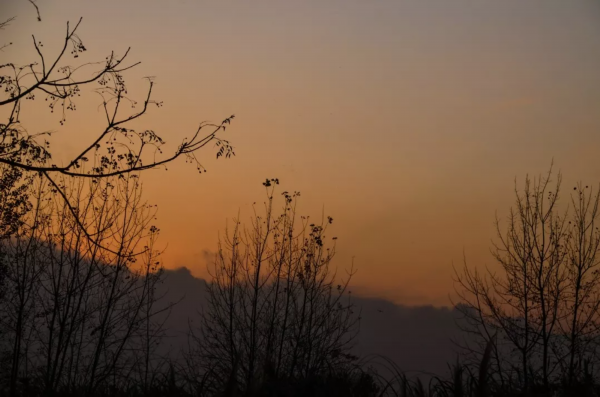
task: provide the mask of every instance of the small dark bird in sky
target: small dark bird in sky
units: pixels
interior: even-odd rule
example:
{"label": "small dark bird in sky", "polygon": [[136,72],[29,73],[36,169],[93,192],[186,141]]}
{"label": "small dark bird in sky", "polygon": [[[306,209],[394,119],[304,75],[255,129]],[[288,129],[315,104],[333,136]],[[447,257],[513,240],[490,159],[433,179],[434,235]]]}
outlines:
{"label": "small dark bird in sky", "polygon": [[383,310],[379,309],[378,308],[378,312],[383,313]]}

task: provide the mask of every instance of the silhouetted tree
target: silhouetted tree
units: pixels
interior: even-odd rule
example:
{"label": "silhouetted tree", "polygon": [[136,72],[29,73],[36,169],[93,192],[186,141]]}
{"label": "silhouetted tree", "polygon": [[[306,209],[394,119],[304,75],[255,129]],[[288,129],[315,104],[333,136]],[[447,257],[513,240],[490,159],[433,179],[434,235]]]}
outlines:
{"label": "silhouetted tree", "polygon": [[[158,252],[153,247],[159,230],[152,225],[155,209],[141,201],[141,188],[136,173],[127,176],[104,178],[100,180],[67,178],[60,185],[76,210],[74,217],[63,199],[55,194],[54,187],[44,179],[38,178],[34,190],[35,204],[18,231],[0,244],[1,258],[7,269],[6,294],[0,302],[0,327],[2,334],[2,374],[10,375],[8,379],[0,379],[0,385],[6,382],[13,396],[22,386],[52,394],[61,391],[89,395],[100,389],[128,385],[130,374],[137,372],[148,378],[152,346],[161,335],[160,324],[150,322],[159,310],[155,306],[154,290],[162,275]],[[78,223],[83,225],[95,241],[89,240]]]}
{"label": "silhouetted tree", "polygon": [[344,298],[352,274],[344,281],[337,283],[331,264],[335,251],[335,243],[329,247],[325,234],[327,227],[333,220],[330,216],[311,224],[308,217],[298,217],[296,210],[299,193],[282,192],[283,206],[278,212],[274,195],[278,179],[269,179],[264,184],[268,198],[261,213],[255,209],[250,227],[244,227],[238,218],[220,242],[215,261],[210,267],[209,299],[200,330],[195,330],[198,359],[217,390],[235,387],[245,392],[254,392],[262,386],[278,379],[294,380],[335,373],[354,361],[348,352],[357,328],[359,318],[348,296]]}
{"label": "silhouetted tree", "polygon": [[581,381],[586,363],[597,362],[597,346],[600,333],[600,232],[598,226],[600,195],[598,190],[595,194],[591,188],[580,183],[575,187],[571,199],[572,214],[567,227],[567,237],[564,243],[567,252],[566,265],[566,285],[560,309],[564,316],[560,322],[561,332],[566,341],[556,345],[556,354],[561,358],[560,362],[561,370],[567,384],[571,385],[577,381]]}
{"label": "silhouetted tree", "polygon": [[499,244],[495,244],[492,252],[499,266],[498,271],[489,267],[484,274],[465,266],[461,272],[455,271],[460,303],[457,307],[464,314],[464,330],[479,337],[480,345],[466,347],[472,353],[483,353],[483,345],[493,344],[493,373],[496,381],[504,387],[515,387],[525,392],[541,387],[546,393],[560,381],[570,385],[582,378],[585,363],[597,360],[595,351],[599,336],[600,280],[598,273],[598,251],[600,247],[600,235],[596,226],[600,198],[587,187],[577,186],[571,198],[572,215],[567,209],[561,216],[558,207],[561,179],[560,172],[553,190],[550,186],[551,169],[547,176],[532,181],[527,176],[523,192],[516,191],[516,209],[510,211],[506,233],[502,233],[498,219],[496,221]]}

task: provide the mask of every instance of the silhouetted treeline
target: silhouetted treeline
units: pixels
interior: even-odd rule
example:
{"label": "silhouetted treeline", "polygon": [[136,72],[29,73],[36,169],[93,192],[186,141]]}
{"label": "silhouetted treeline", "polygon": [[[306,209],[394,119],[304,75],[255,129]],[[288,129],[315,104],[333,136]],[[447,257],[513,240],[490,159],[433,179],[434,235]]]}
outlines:
{"label": "silhouetted treeline", "polygon": [[[157,288],[165,277],[155,245],[159,230],[153,224],[155,209],[143,202],[138,175],[98,179],[63,179],[61,186],[76,210],[75,215],[65,204],[62,197],[42,177],[11,184],[10,173],[0,198],[3,203],[26,194],[26,204],[13,205],[16,210],[0,243],[1,278],[0,319],[0,391],[5,395],[166,395],[247,396],[270,395],[438,396],[549,395],[561,391],[567,395],[597,395],[598,292],[596,255],[600,239],[595,223],[599,196],[583,186],[576,187],[570,203],[571,214],[558,207],[558,188],[548,194],[548,179],[526,183],[524,193],[517,192],[518,211],[511,212],[505,245],[496,247],[500,270],[484,276],[467,268],[457,275],[463,300],[456,306],[466,316],[462,322],[468,341],[459,361],[427,383],[407,377],[394,363],[382,357],[358,357],[350,353],[362,317],[347,290],[353,270],[339,276],[330,265],[335,253],[335,237],[327,233],[332,217],[315,220],[297,214],[298,193],[277,192],[279,180],[265,180],[266,201],[255,207],[251,223],[245,226],[237,218],[224,234],[210,265],[206,302],[198,302],[200,323],[190,323],[183,349],[168,351],[169,329],[164,326],[174,302],[166,302]],[[533,297],[526,301],[519,288],[526,289]]]}
{"label": "silhouetted treeline", "polygon": [[348,353],[359,320],[345,291],[351,274],[340,285],[329,268],[336,248],[324,234],[331,217],[316,225],[295,212],[297,193],[280,195],[282,206],[274,195],[278,180],[266,180],[267,199],[262,213],[257,207],[252,225],[246,228],[236,220],[233,230],[225,235],[211,270],[213,275],[208,292],[209,304],[200,324],[189,326],[188,347],[174,356],[158,351],[167,331],[163,326],[171,304],[160,301],[156,288],[163,276],[159,253],[154,249],[158,230],[153,224],[154,208],[143,202],[137,174],[120,177],[96,179],[63,179],[61,185],[76,213],[71,212],[57,191],[42,178],[33,178],[27,186],[31,206],[19,218],[19,226],[0,241],[2,275],[2,296],[0,303],[0,388],[9,395],[112,395],[116,393],[173,393],[175,389],[193,395],[254,394],[267,387],[302,389],[323,383],[324,388],[331,387],[321,376],[345,385],[351,380],[364,383],[364,375],[356,372],[356,358]]}

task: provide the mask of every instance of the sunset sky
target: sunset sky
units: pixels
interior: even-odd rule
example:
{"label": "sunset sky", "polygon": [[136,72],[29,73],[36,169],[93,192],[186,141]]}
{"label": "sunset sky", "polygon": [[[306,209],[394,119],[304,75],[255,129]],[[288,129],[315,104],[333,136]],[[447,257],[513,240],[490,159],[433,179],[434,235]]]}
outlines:
{"label": "sunset sky", "polygon": [[[45,54],[51,59],[65,34],[66,22],[84,18],[78,34],[88,49],[83,61],[100,61],[113,50],[119,55],[131,46],[130,60],[143,62],[126,74],[131,96],[143,101],[147,76],[156,76],[155,99],[165,102],[162,108],[153,108],[135,126],[156,130],[167,142],[167,149],[174,150],[184,137],[192,134],[201,121],[219,122],[234,113],[236,118],[223,136],[236,147],[235,158],[215,160],[216,149],[209,147],[199,155],[208,172],[199,176],[194,166],[181,161],[143,175],[146,200],[157,204],[166,268],[187,267],[198,277],[206,277],[205,252],[213,251],[227,221],[240,211],[242,220],[249,220],[252,202],[264,200],[263,179],[277,177],[282,183],[281,190],[302,191],[300,212],[317,218],[323,210],[335,219],[330,234],[338,237],[337,266],[348,267],[355,256],[356,273],[353,291],[402,303],[446,305],[453,288],[451,264],[462,265],[464,251],[470,265],[482,267],[493,262],[488,252],[494,233],[494,216],[505,217],[514,199],[514,180],[546,172],[552,160],[564,176],[564,201],[568,200],[569,188],[579,180],[597,186],[600,179],[600,4],[597,0],[342,0],[338,1],[64,0],[37,0],[43,20],[37,23],[33,7],[24,0],[0,0],[1,18],[17,15],[15,22],[2,33],[3,42],[14,42],[0,54],[0,62],[29,63],[37,58],[30,34],[43,41]],[[41,98],[23,109],[23,123],[31,132],[54,129],[58,132],[52,139],[58,162],[79,151],[103,126],[98,97],[89,92],[61,128],[57,116],[49,113]]]}

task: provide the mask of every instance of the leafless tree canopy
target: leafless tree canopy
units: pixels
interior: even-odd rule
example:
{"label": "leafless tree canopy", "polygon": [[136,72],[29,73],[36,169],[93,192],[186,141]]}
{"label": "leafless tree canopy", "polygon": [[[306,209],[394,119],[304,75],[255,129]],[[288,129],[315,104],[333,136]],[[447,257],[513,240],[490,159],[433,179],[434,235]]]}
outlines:
{"label": "leafless tree canopy", "polygon": [[209,307],[203,315],[202,327],[194,334],[198,366],[211,375],[209,379],[217,389],[234,386],[246,392],[252,391],[268,379],[297,379],[332,372],[352,363],[356,359],[348,353],[358,327],[358,313],[350,300],[347,289],[352,273],[339,283],[331,265],[335,250],[335,238],[326,237],[327,226],[334,221],[330,216],[314,224],[307,217],[299,217],[296,212],[299,193],[282,192],[282,204],[278,211],[275,189],[279,183],[276,178],[264,182],[267,196],[262,212],[255,209],[251,223],[247,228],[237,219],[221,241],[215,261],[211,267],[211,281],[209,285]]}
{"label": "leafless tree canopy", "polygon": [[461,309],[466,321],[465,331],[480,337],[481,345],[467,347],[468,351],[482,353],[484,344],[493,343],[494,374],[500,384],[515,385],[526,391],[540,386],[547,391],[556,383],[574,384],[592,371],[593,364],[598,362],[597,350],[600,339],[600,292],[599,263],[600,233],[598,229],[598,206],[600,198],[598,191],[581,184],[573,188],[569,208],[559,209],[559,198],[561,194],[561,176],[559,172],[553,184],[550,171],[547,176],[531,180],[528,176],[522,191],[515,189],[516,205],[510,212],[505,232],[497,219],[498,242],[492,250],[498,266],[483,273],[465,266],[461,272],[456,272]]}
{"label": "leafless tree canopy", "polygon": [[[135,174],[122,178],[105,178],[97,182],[91,179],[70,179],[64,185],[65,192],[77,210],[77,222],[61,197],[53,193],[54,188],[43,179],[37,178],[32,189],[34,205],[17,231],[0,243],[0,258],[6,273],[0,309],[0,362],[1,384],[8,384],[12,395],[19,390],[43,390],[47,393],[74,391],[91,394],[110,385],[127,385],[129,375],[136,374],[143,379],[153,364],[150,359],[156,340],[162,330],[152,320],[156,314],[154,290],[162,275],[161,265],[154,244],[159,230],[153,225],[155,209],[142,201],[140,184]],[[82,222],[96,243],[90,241],[79,226]],[[29,379],[31,383],[23,383],[22,379]],[[133,255],[141,250],[144,255]]]}

